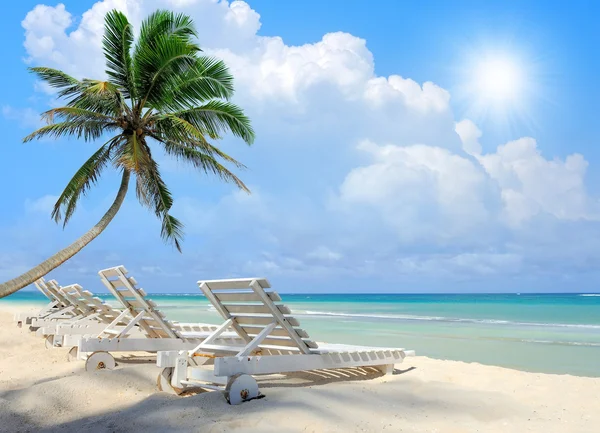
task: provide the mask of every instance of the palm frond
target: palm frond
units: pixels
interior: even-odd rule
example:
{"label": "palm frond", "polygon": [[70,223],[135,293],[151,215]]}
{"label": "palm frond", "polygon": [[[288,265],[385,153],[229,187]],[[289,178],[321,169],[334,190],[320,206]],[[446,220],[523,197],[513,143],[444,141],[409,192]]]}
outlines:
{"label": "palm frond", "polygon": [[238,187],[246,192],[250,192],[246,185],[234,174],[220,163],[214,157],[194,148],[174,142],[164,142],[166,152],[171,155],[182,161],[192,164],[195,168],[200,169],[206,173],[211,173],[217,176],[227,182],[233,183]]}
{"label": "palm frond", "polygon": [[72,92],[72,97],[68,102],[68,106],[94,111],[113,117],[118,117],[128,110],[122,93],[116,85],[107,81],[92,80],[84,79],[77,88],[77,90]]}
{"label": "palm frond", "polygon": [[233,84],[233,77],[223,61],[215,58],[204,56],[197,58],[194,64],[184,72],[173,76],[173,79],[165,93],[165,107],[176,110],[186,108],[197,105],[216,98],[228,99],[232,97],[234,91]]}
{"label": "palm frond", "polygon": [[169,214],[163,215],[161,231],[161,236],[166,242],[171,241],[176,248],[180,253],[182,252],[181,243],[183,239],[183,224],[177,219]]}
{"label": "palm frond", "polygon": [[49,123],[54,123],[57,118],[64,121],[74,121],[72,122],[94,120],[107,122],[109,124],[116,124],[116,119],[107,115],[93,111],[75,107],[58,107],[60,108],[55,108],[42,113],[42,119],[47,121]]}
{"label": "palm frond", "polygon": [[200,131],[203,131],[211,137],[218,137],[224,133],[230,132],[234,135],[243,139],[246,143],[250,144],[254,141],[255,135],[249,118],[244,114],[243,110],[236,105],[226,101],[213,100],[201,106],[185,110],[172,113],[174,115],[186,121],[191,124]]}
{"label": "palm frond", "polygon": [[136,79],[139,109],[140,113],[147,103],[150,107],[158,107],[164,97],[166,85],[173,81],[175,76],[183,73],[195,63],[200,47],[192,39],[196,34],[191,18],[182,14],[175,14],[169,11],[159,10],[147,18],[142,24],[140,35],[133,54],[133,66]]}
{"label": "palm frond", "polygon": [[188,16],[181,13],[177,14],[168,10],[157,10],[142,21],[139,38],[136,48],[147,46],[152,46],[157,37],[161,35],[172,35],[182,39],[189,40],[197,35],[192,19]]}
{"label": "palm frond", "polygon": [[34,139],[39,139],[47,136],[56,138],[63,137],[71,137],[82,138],[86,141],[94,140],[100,138],[102,134],[108,131],[115,131],[117,127],[102,120],[87,120],[83,121],[68,121],[51,124],[38,129],[24,138],[23,143],[28,142]]}
{"label": "palm frond", "polygon": [[128,21],[126,16],[122,12],[115,10],[111,10],[105,17],[105,31],[103,41],[103,49],[107,64],[107,73],[112,83],[121,88],[125,98],[135,98],[135,85],[132,65],[131,52],[134,37],[132,25]]}
{"label": "palm frond", "polygon": [[83,195],[85,195],[92,185],[96,184],[101,173],[111,159],[111,151],[118,138],[113,138],[94,153],[80,168],[71,179],[58,199],[52,212],[52,218],[57,222],[63,221],[63,226],[65,226],[74,212],[79,199]]}
{"label": "palm frond", "polygon": [[[225,161],[232,164],[238,168],[246,169],[246,166],[207,141],[201,134],[196,134],[190,135],[186,132],[186,128],[194,125],[191,125],[181,119],[177,118],[181,124],[170,122],[168,118],[163,121],[171,123],[166,128],[162,123],[158,124],[155,132],[150,134],[150,136],[161,143],[165,146],[185,146],[202,152],[213,157],[220,157]],[[181,126],[178,129],[177,125]]]}
{"label": "palm frond", "polygon": [[156,216],[162,220],[162,228],[161,235],[163,240],[172,242],[181,253],[181,248],[180,241],[183,239],[182,224],[169,214],[173,201],[171,193],[164,182],[159,172],[158,165],[153,159],[149,163],[143,166],[141,171],[137,173],[138,178],[137,189],[138,193],[143,199],[142,204],[151,203]]}
{"label": "palm frond", "polygon": [[139,111],[148,104],[148,107],[160,107],[164,105],[164,99],[170,84],[178,76],[185,73],[195,63],[198,48],[178,38],[163,35],[158,37],[154,47],[141,49],[136,54],[134,58],[137,81],[139,87],[138,91],[140,96]]}
{"label": "palm frond", "polygon": [[72,88],[77,86],[80,82],[78,80],[63,72],[52,68],[42,67],[32,67],[27,70],[34,73],[43,81],[47,83],[52,87],[61,90],[60,96],[64,96],[65,91],[68,93]]}

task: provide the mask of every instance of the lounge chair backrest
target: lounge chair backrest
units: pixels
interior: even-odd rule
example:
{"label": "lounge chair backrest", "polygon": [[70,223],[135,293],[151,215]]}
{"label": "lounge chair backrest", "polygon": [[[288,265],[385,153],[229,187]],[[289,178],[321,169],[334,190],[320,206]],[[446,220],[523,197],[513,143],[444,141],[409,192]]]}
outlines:
{"label": "lounge chair backrest", "polygon": [[49,290],[48,290],[46,282],[44,278],[42,277],[34,282],[35,287],[45,296],[51,301],[57,301]]}
{"label": "lounge chair backrest", "polygon": [[59,306],[66,307],[71,306],[71,302],[62,294],[60,290],[60,286],[56,280],[51,280],[47,281],[43,278],[40,278],[34,283],[37,288],[46,296],[50,299],[57,302]]}
{"label": "lounge chair backrest", "polygon": [[99,275],[103,283],[108,289],[122,304],[130,313],[134,318],[138,318],[137,323],[143,332],[150,338],[181,338],[181,336],[175,328],[172,323],[165,319],[165,315],[156,308],[156,304],[152,301],[146,298],[146,292],[141,288],[137,288],[137,281],[132,277],[127,276],[128,272],[124,266],[119,266],[100,271]]}
{"label": "lounge chair backrest", "polygon": [[309,339],[308,333],[297,327],[301,325],[296,318],[290,316],[291,310],[281,303],[281,297],[274,291],[265,291],[271,286],[266,278],[247,278],[240,279],[199,281],[198,285],[204,294],[223,318],[231,321],[231,325],[243,340],[248,342],[260,335],[261,341],[258,347],[265,347],[271,350],[275,349],[286,350],[294,349],[304,353],[310,353],[310,348],[317,348],[317,344]]}
{"label": "lounge chair backrest", "polygon": [[76,284],[62,287],[62,292],[68,297],[88,311],[95,314],[98,320],[108,324],[113,322],[121,313],[121,311],[117,310],[97,297],[94,297],[92,293],[83,289],[80,285]]}

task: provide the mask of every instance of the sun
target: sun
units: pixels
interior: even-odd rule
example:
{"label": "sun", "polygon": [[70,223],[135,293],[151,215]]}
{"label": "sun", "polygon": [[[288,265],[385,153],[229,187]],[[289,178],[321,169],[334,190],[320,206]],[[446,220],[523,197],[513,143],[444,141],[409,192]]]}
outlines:
{"label": "sun", "polygon": [[535,109],[540,102],[554,103],[554,86],[550,85],[557,82],[552,70],[556,67],[552,60],[552,55],[539,48],[534,50],[532,45],[521,44],[521,39],[515,35],[499,39],[498,34],[492,37],[483,37],[458,46],[454,63],[449,68],[452,73],[451,95],[459,117],[469,119],[480,125],[486,125],[487,129],[493,128],[498,132],[508,137],[522,129],[531,130],[539,127],[539,123],[535,116]]}
{"label": "sun", "polygon": [[477,66],[474,73],[475,91],[480,98],[487,99],[493,102],[506,102],[517,99],[521,92],[521,87],[523,78],[521,70],[514,61],[504,58],[493,58],[481,61]]}

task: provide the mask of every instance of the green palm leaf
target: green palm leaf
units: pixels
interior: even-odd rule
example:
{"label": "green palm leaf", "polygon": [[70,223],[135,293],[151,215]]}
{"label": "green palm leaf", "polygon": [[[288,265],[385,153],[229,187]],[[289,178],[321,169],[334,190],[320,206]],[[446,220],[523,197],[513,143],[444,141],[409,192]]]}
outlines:
{"label": "green palm leaf", "polygon": [[232,97],[234,91],[233,84],[233,78],[224,62],[215,58],[207,57],[201,57],[196,60],[195,64],[189,67],[185,72],[172,76],[173,80],[166,85],[165,96],[166,108],[177,110],[197,105],[216,98],[228,99]]}
{"label": "green palm leaf", "polygon": [[249,119],[238,106],[229,102],[215,100],[209,102],[204,105],[173,113],[173,115],[178,117],[186,121],[205,133],[212,137],[217,137],[226,132],[230,132],[243,139],[246,143],[250,144],[254,141],[255,135]]}
{"label": "green palm leaf", "polygon": [[72,90],[80,84],[79,80],[78,80],[59,70],[43,67],[33,67],[28,70],[34,73],[43,81],[47,83],[52,87],[60,90],[58,97],[68,96]]}
{"label": "green palm leaf", "polygon": [[156,214],[162,221],[162,226],[161,235],[163,240],[173,242],[174,246],[181,252],[181,242],[183,238],[182,224],[176,219],[169,214],[173,201],[172,195],[159,173],[158,164],[152,160],[149,164],[145,165],[142,170],[137,174],[139,179],[137,186],[138,194],[144,197],[144,202],[150,204]]}
{"label": "green palm leaf", "polygon": [[104,133],[117,130],[117,127],[102,120],[86,120],[84,121],[66,121],[58,123],[54,123],[40,128],[24,138],[22,142],[28,142],[36,138],[51,137],[57,138],[62,137],[71,137],[82,138],[86,141],[94,140],[100,138]]}
{"label": "green palm leaf", "polygon": [[121,88],[125,98],[135,98],[135,83],[133,73],[131,54],[131,50],[133,42],[133,30],[125,15],[118,11],[114,10],[107,13],[105,20],[105,30],[103,42],[103,48],[107,63],[107,73],[112,83]]}

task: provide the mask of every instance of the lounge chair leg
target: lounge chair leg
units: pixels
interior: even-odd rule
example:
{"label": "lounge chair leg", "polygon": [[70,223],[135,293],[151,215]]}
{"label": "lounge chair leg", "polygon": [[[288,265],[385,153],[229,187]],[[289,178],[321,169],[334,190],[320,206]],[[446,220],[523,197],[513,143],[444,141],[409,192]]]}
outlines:
{"label": "lounge chair leg", "polygon": [[157,387],[159,391],[167,392],[171,394],[179,395],[185,390],[182,388],[177,388],[172,385],[172,379],[174,368],[172,367],[168,367],[162,369],[157,378]]}
{"label": "lounge chair leg", "polygon": [[394,364],[386,364],[388,365],[383,365],[375,367],[378,369],[385,375],[389,375],[393,374],[394,368]]}
{"label": "lounge chair leg", "polygon": [[45,337],[45,346],[48,350],[49,349],[56,347],[62,347],[62,338],[61,336],[53,335],[49,335]]}
{"label": "lounge chair leg", "polygon": [[68,353],[67,358],[68,361],[71,362],[78,360],[78,346],[75,346],[71,348]]}
{"label": "lounge chair leg", "polygon": [[87,358],[85,366],[86,371],[93,371],[102,369],[106,369],[111,370],[115,368],[116,364],[114,357],[110,353],[101,351],[96,351],[98,352],[94,352]]}
{"label": "lounge chair leg", "polygon": [[260,396],[258,385],[256,381],[252,376],[245,374],[238,374],[229,378],[225,391],[225,396],[230,405],[237,405],[249,400],[254,399]]}
{"label": "lounge chair leg", "polygon": [[54,347],[54,335],[49,335],[45,337],[45,345],[46,349],[50,349]]}

